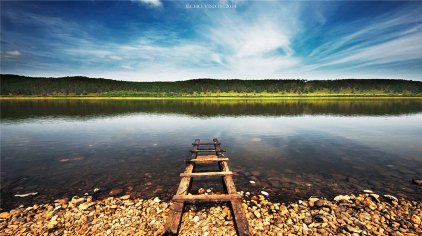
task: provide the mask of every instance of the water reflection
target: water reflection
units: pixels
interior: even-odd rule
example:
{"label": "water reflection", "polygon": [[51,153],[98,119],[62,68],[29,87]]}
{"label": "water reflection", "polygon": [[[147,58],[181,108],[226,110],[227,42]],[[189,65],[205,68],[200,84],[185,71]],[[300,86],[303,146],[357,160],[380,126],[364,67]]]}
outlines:
{"label": "water reflection", "polygon": [[1,119],[7,120],[21,119],[43,117],[70,117],[74,118],[81,117],[113,116],[133,113],[174,114],[184,114],[197,117],[230,116],[243,116],[247,115],[260,116],[295,116],[307,114],[311,115],[324,114],[348,116],[361,115],[395,115],[414,114],[422,111],[422,99],[386,99],[366,98],[364,99],[297,99],[275,100],[262,100],[258,99],[252,100],[137,100],[23,100],[4,100],[0,102],[1,106]]}
{"label": "water reflection", "polygon": [[[421,187],[411,184],[411,179],[422,177],[422,148],[422,100],[413,99],[397,100],[380,99],[376,100],[338,100],[238,101],[146,101],[72,100],[2,101],[1,152],[2,207],[8,208],[23,203],[38,202],[54,198],[91,193],[94,188],[102,188],[96,197],[105,197],[111,188],[122,188],[124,193],[132,193],[136,196],[147,197],[158,195],[168,199],[176,190],[180,172],[184,169],[183,160],[189,157],[190,144],[194,138],[206,139],[218,136],[231,159],[231,167],[240,174],[235,179],[239,189],[255,193],[265,189],[276,200],[291,201],[315,195],[330,197],[336,194],[350,193],[368,189],[421,201]],[[218,187],[221,183],[205,180],[195,183],[193,191],[200,187]],[[14,198],[15,193],[40,192],[37,196],[27,199]],[[248,180],[254,180],[258,183],[252,187]]]}

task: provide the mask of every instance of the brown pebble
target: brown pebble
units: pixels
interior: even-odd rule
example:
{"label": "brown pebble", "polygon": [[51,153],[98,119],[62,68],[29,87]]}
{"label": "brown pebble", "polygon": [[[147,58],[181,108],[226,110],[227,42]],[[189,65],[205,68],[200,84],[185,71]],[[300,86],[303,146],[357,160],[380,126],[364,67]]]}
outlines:
{"label": "brown pebble", "polygon": [[119,188],[113,188],[109,193],[110,196],[114,196],[122,193],[123,190]]}

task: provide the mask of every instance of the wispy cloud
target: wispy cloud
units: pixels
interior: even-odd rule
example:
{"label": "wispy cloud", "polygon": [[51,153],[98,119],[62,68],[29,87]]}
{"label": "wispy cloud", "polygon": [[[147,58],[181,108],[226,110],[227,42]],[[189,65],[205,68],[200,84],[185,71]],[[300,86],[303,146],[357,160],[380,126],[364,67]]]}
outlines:
{"label": "wispy cloud", "polygon": [[14,51],[9,51],[1,52],[1,58],[6,59],[17,59],[22,57],[22,56],[21,52],[20,52],[16,50]]}
{"label": "wispy cloud", "polygon": [[392,13],[390,12],[371,19],[357,20],[332,29],[338,36],[329,38],[328,41],[313,50],[308,56],[312,59],[310,63],[302,69],[305,71],[313,71],[329,67],[331,68],[335,67],[338,69],[355,69],[365,67],[377,66],[385,64],[400,63],[407,61],[414,61],[417,63],[422,63],[422,45],[419,43],[422,39],[422,19],[419,15],[420,8],[414,9],[405,8]]}
{"label": "wispy cloud", "polygon": [[156,7],[160,7],[162,6],[162,2],[159,0],[133,0],[131,1],[139,2],[143,4],[145,4],[149,6]]}
{"label": "wispy cloud", "polygon": [[[422,72],[422,45],[422,19],[418,14],[422,7],[404,8],[390,11],[375,17],[358,18],[337,24],[328,14],[330,5],[325,5],[312,8],[312,14],[307,14],[309,10],[300,3],[294,2],[260,1],[254,2],[236,1],[239,10],[183,10],[183,4],[167,3],[161,15],[163,19],[157,23],[155,15],[145,23],[132,21],[115,28],[98,20],[86,22],[66,19],[61,16],[39,13],[35,11],[16,9],[4,13],[5,19],[37,31],[36,34],[5,29],[1,39],[15,43],[2,45],[1,59],[26,59],[18,64],[2,63],[2,68],[9,72],[18,73],[26,68],[34,73],[46,70],[63,75],[76,72],[83,75],[129,80],[178,80],[209,77],[214,78],[241,78],[245,79],[282,78],[318,78],[385,77],[396,71],[412,68],[403,78],[417,78]],[[162,7],[162,2],[157,0],[136,1],[151,7]],[[185,24],[177,23],[177,17],[186,18]],[[143,8],[142,14],[137,12],[143,20],[148,9]],[[323,30],[311,29],[309,25],[325,27]],[[119,32],[131,32],[123,37]],[[173,18],[167,18],[169,13]]]}

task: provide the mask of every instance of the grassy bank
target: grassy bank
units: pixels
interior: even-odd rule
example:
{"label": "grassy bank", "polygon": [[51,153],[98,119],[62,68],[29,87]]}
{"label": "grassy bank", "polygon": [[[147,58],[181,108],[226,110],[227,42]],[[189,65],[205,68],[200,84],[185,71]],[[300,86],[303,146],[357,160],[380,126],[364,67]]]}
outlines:
{"label": "grassy bank", "polygon": [[389,95],[371,95],[330,95],[308,96],[271,96],[267,97],[261,96],[216,96],[188,96],[166,97],[157,97],[115,96],[47,96],[0,96],[0,100],[255,100],[259,101],[272,100],[307,100],[334,99],[422,99],[422,95],[395,96]]}

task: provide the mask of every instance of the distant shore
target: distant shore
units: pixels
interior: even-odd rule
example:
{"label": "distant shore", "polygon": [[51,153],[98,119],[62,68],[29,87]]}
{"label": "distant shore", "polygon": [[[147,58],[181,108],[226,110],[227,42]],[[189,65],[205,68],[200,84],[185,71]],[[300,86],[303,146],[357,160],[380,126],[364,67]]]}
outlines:
{"label": "distant shore", "polygon": [[218,79],[198,79],[168,82],[138,82],[120,81],[107,79],[91,78],[81,76],[50,78],[18,76],[20,75],[0,74],[0,96],[7,97],[27,97],[90,97],[123,98],[150,99],[209,99],[260,98],[264,99],[285,98],[291,98],[348,97],[422,97],[422,81],[383,79],[351,79],[329,80],[304,80],[298,79],[294,80],[284,79],[243,80],[237,79],[224,80]]}
{"label": "distant shore", "polygon": [[422,95],[397,96],[385,95],[329,95],[309,96],[305,95],[303,96],[194,96],[162,97],[149,97],[127,96],[0,96],[0,100],[57,100],[61,99],[86,100],[108,100],[106,99],[114,100],[112,99],[119,100],[178,100],[249,100],[277,100],[300,99],[422,99]]}
{"label": "distant shore", "polygon": [[[422,203],[403,199],[398,199],[390,195],[380,196],[366,189],[364,194],[352,195],[340,195],[331,200],[315,197],[292,203],[275,203],[268,200],[263,195],[250,196],[247,192],[244,196],[242,205],[245,211],[249,224],[251,235],[285,235],[289,234],[304,235],[422,235]],[[90,196],[62,199],[46,204],[19,207],[8,212],[0,212],[0,230],[6,235],[22,235],[33,234],[68,235],[72,234],[85,235],[162,235],[171,203],[155,198],[145,200],[134,198],[130,195],[125,195],[120,197],[111,197],[99,200],[94,199]],[[217,203],[209,205],[186,205],[180,229],[179,235],[236,235],[232,214],[227,204],[223,203]]]}

